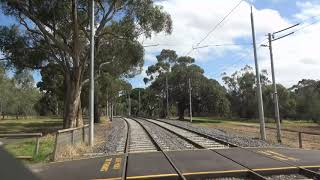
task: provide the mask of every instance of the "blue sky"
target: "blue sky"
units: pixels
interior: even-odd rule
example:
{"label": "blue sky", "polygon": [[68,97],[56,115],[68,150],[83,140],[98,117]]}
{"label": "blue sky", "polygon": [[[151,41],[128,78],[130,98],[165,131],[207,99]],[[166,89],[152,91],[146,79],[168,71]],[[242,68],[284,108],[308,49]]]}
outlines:
{"label": "blue sky", "polygon": [[[203,0],[199,1],[193,0],[170,0],[166,1],[158,1],[157,4],[162,5],[167,12],[171,14],[173,21],[173,33],[170,35],[161,34],[156,35],[149,39],[140,38],[141,42],[146,45],[151,44],[160,44],[160,46],[145,48],[145,62],[143,72],[134,78],[128,80],[135,87],[144,87],[143,78],[146,76],[144,72],[149,65],[155,63],[155,57],[163,49],[169,49],[176,50],[180,56],[184,55],[202,39],[222,18],[231,9],[240,1],[238,0]],[[221,82],[221,73],[225,72],[229,74],[242,67],[247,64],[253,65],[253,58],[251,42],[250,19],[250,10],[248,2],[244,1],[240,5],[227,19],[224,23],[215,30],[200,46],[223,44],[245,44],[236,46],[220,46],[222,47],[211,46],[192,51],[189,55],[195,58],[197,64],[205,70],[205,75],[210,78],[215,78]],[[277,81],[287,86],[291,86],[299,80],[303,78],[308,78],[319,79],[320,75],[320,56],[318,55],[317,42],[319,42],[318,33],[320,30],[320,22],[298,32],[294,35],[278,42],[274,43],[275,63]],[[313,21],[320,21],[319,17],[304,21],[310,17],[320,14],[320,1],[284,0],[257,0],[253,2],[254,9],[257,43],[265,39],[265,34],[269,32],[273,32],[291,25],[297,22],[304,22],[302,26],[307,25]],[[270,72],[269,56],[267,48],[259,48],[258,51],[260,69],[266,69]],[[9,25],[14,23],[13,19],[0,14],[0,25]],[[34,72],[34,77],[36,81],[42,80],[39,72]]]}
{"label": "blue sky", "polygon": [[[155,56],[163,49],[172,49],[177,51],[179,55],[184,55],[204,37],[222,18],[231,9],[240,1],[236,0],[228,0],[224,1],[214,0],[204,0],[200,1],[188,0],[172,0],[168,1],[162,1],[158,4],[164,6],[164,10],[168,11],[171,15],[173,20],[173,33],[169,36],[162,34],[156,36],[148,40],[144,40],[144,44],[160,44],[160,46],[146,49],[145,65],[144,69],[155,62]],[[193,51],[189,55],[195,58],[197,64],[203,68],[207,77],[216,79],[221,82],[221,73],[225,72],[230,74],[248,64],[254,67],[251,41],[250,16],[249,17],[250,10],[248,2],[243,2],[225,22],[210,35],[200,46],[220,44],[244,44],[246,45],[201,48]],[[296,83],[303,78],[319,79],[320,75],[317,71],[320,67],[318,59],[320,58],[315,48],[316,44],[319,39],[317,33],[320,29],[319,22],[294,34],[293,36],[274,43],[275,63],[276,68],[277,82],[281,83],[288,87]],[[257,43],[265,39],[268,32],[274,32],[292,25],[298,22],[304,22],[303,24],[292,31],[303,27],[311,22],[320,20],[318,16],[308,21],[304,20],[316,15],[320,15],[320,1],[268,0],[258,0],[254,2],[254,9]],[[270,73],[270,68],[268,48],[259,48],[258,53],[260,69],[265,69]],[[142,74],[129,81],[136,87],[144,87],[143,79],[145,73]],[[297,67],[295,71],[292,70]]]}

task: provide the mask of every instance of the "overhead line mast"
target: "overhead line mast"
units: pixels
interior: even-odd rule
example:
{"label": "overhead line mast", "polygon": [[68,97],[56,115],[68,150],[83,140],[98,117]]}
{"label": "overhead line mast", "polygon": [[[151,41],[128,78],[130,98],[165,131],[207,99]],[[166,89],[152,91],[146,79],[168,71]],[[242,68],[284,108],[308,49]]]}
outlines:
{"label": "overhead line mast", "polygon": [[250,12],[251,20],[252,36],[253,46],[254,56],[256,73],[257,93],[258,104],[258,108],[260,124],[260,135],[262,140],[266,140],[265,124],[264,113],[263,102],[261,85],[260,78],[260,73],[258,61],[257,56],[257,52],[255,35],[254,22],[253,14],[252,9],[252,5],[251,8],[251,14]]}

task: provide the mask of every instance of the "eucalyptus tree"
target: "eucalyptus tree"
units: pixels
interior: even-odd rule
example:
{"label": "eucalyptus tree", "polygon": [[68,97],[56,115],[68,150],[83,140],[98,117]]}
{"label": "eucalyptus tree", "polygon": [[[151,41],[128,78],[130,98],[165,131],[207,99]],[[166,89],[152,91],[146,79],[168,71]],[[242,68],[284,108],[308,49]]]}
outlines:
{"label": "eucalyptus tree", "polygon": [[[59,70],[63,76],[65,97],[64,95],[64,128],[77,126],[82,124],[81,94],[83,86],[88,82],[87,78],[88,68],[90,32],[89,26],[90,22],[90,4],[91,0],[72,0],[68,1],[54,0],[1,0],[1,9],[5,15],[15,17],[17,25],[0,28],[0,48],[4,54],[4,58],[18,68],[26,68],[41,69],[52,63],[59,66]],[[143,47],[138,41],[139,37],[144,36],[148,38],[154,33],[164,32],[171,33],[172,22],[169,14],[165,13],[161,7],[155,4],[150,0],[95,0],[97,5],[94,12],[96,21],[95,28],[95,36],[96,66],[108,61],[112,61],[114,66],[126,72],[137,72],[141,68],[143,61]],[[110,50],[118,48],[114,53]],[[121,51],[125,51],[129,53],[122,54]],[[123,56],[130,53],[130,56]]]}
{"label": "eucalyptus tree", "polygon": [[[189,92],[188,79],[191,79],[192,89],[192,106],[196,108],[192,109],[200,116],[205,110],[208,115],[210,113],[219,116],[226,116],[229,112],[229,102],[226,96],[226,91],[219,83],[204,76],[204,70],[199,66],[194,64],[195,60],[193,58],[184,56],[178,57],[174,51],[170,50],[163,50],[157,58],[158,62],[154,65],[149,67],[146,74],[149,75],[148,80],[152,80],[150,87],[153,93],[156,93],[156,96],[161,97],[164,87],[166,76],[168,79],[169,89],[171,96],[171,103],[176,105],[179,119],[184,119],[184,113],[189,104]],[[167,70],[165,73],[158,72],[162,69]],[[213,104],[208,104],[209,100]]]}

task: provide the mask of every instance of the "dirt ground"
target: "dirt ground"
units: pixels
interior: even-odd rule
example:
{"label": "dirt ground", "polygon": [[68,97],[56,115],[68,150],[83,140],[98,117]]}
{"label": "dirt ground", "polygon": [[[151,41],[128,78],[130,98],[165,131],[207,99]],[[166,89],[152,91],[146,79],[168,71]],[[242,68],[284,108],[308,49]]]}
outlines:
{"label": "dirt ground", "polygon": [[[199,126],[205,126],[220,129],[225,131],[231,133],[243,136],[245,135],[246,136],[254,138],[259,138],[260,136],[259,127],[256,125],[251,125],[244,123],[211,123],[213,124],[207,123],[209,124],[202,124]],[[306,149],[316,149],[320,150],[320,136],[318,135],[311,135],[303,134],[302,136],[303,148]],[[298,133],[285,131],[283,129],[282,134],[282,141],[284,145],[291,147],[298,148],[299,146]],[[319,126],[307,126],[292,125],[288,126],[283,127],[291,130],[310,132],[315,132],[319,133]],[[268,143],[277,144],[276,131],[276,130],[268,128],[266,128],[267,138]]]}

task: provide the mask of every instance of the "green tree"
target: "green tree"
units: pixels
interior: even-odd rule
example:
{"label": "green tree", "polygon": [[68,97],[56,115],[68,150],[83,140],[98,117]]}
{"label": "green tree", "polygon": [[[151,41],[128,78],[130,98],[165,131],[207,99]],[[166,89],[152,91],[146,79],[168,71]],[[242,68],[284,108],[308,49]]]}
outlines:
{"label": "green tree", "polygon": [[[64,128],[77,126],[82,124],[81,92],[86,80],[88,69],[90,32],[88,28],[90,21],[90,1],[70,0],[72,1],[32,0],[29,1],[1,0],[1,8],[5,15],[15,17],[20,26],[2,27],[0,30],[0,47],[4,54],[6,60],[19,68],[23,68],[27,67],[35,69],[45,67],[51,63],[58,65],[62,72],[65,89],[64,108]],[[162,31],[170,33],[172,25],[170,16],[162,10],[162,7],[153,4],[151,0],[100,0],[96,2],[95,17],[96,21],[95,28],[95,48],[98,68],[102,62],[114,60],[114,66],[119,65],[127,67],[126,71],[134,72],[141,68],[143,60],[143,48],[137,39],[142,35],[150,37],[153,32],[158,33]],[[121,51],[130,51],[132,56],[122,56]],[[112,54],[111,49],[120,48]]]}
{"label": "green tree", "polygon": [[298,82],[298,84],[290,88],[290,90],[294,92],[295,97],[296,101],[296,119],[305,119],[309,120],[320,121],[320,110],[319,112],[320,106],[320,98],[319,81],[312,80],[308,79],[304,79]]}
{"label": "green tree", "polygon": [[[203,69],[194,64],[194,59],[190,57],[178,57],[173,50],[163,50],[157,58],[158,62],[154,65],[148,68],[147,73],[148,76],[157,75],[156,79],[150,78],[149,79],[153,80],[150,87],[156,95],[158,97],[163,100],[159,107],[164,110],[165,84],[166,77],[168,78],[168,82],[170,98],[170,104],[176,105],[179,119],[184,119],[184,114],[189,104],[189,89],[188,80],[191,79],[192,89],[192,99],[193,113],[197,112],[199,116],[202,113],[213,114],[219,116],[225,116],[229,111],[229,103],[226,97],[225,89],[216,81],[208,79],[204,75]],[[214,103],[209,105],[208,100]],[[160,116],[164,115],[163,110]]]}
{"label": "green tree", "polygon": [[[234,72],[230,77],[226,75],[222,78],[227,87],[228,95],[229,99],[231,103],[231,110],[234,116],[242,118],[254,118],[258,116],[257,111],[256,85],[256,80],[255,75],[253,70],[251,66],[246,66],[239,71]],[[267,77],[267,72],[262,70],[260,79],[262,84],[262,89],[265,89],[266,85],[270,82]]]}

